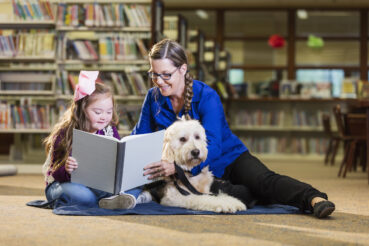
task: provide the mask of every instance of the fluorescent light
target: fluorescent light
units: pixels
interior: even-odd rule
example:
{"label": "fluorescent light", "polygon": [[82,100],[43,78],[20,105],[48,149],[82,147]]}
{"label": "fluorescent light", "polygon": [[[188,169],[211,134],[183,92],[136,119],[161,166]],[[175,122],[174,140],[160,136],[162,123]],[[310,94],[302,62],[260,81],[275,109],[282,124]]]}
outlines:
{"label": "fluorescent light", "polygon": [[199,9],[197,11],[196,9],[196,14],[202,19],[208,19],[208,13],[206,11]]}
{"label": "fluorescent light", "polygon": [[297,15],[299,19],[306,19],[308,18],[308,14],[306,10],[302,9],[298,9],[300,10],[297,10]]}

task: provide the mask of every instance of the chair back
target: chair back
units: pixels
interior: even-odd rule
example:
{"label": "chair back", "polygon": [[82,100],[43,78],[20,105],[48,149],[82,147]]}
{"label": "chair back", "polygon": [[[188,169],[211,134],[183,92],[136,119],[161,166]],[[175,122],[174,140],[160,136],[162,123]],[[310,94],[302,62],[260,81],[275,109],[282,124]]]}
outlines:
{"label": "chair back", "polygon": [[352,137],[365,139],[366,135],[366,115],[364,114],[347,114],[344,118],[344,120],[346,128],[346,134]]}
{"label": "chair back", "polygon": [[339,104],[337,104],[333,109],[334,116],[336,123],[338,132],[340,136],[341,137],[345,137],[346,134],[345,131],[343,116],[342,111],[341,113],[341,108]]}
{"label": "chair back", "polygon": [[323,113],[322,116],[322,123],[324,132],[327,136],[332,137],[332,133],[331,126],[330,118],[329,114],[325,113]]}

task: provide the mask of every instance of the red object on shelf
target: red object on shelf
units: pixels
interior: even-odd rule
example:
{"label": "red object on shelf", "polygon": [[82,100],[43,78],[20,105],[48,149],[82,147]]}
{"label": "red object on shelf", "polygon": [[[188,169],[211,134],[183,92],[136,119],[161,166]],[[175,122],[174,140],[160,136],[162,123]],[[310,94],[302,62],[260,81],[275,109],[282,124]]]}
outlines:
{"label": "red object on shelf", "polygon": [[271,35],[268,41],[269,46],[270,46],[274,48],[279,48],[284,47],[285,43],[285,39],[282,37],[276,34],[272,35]]}

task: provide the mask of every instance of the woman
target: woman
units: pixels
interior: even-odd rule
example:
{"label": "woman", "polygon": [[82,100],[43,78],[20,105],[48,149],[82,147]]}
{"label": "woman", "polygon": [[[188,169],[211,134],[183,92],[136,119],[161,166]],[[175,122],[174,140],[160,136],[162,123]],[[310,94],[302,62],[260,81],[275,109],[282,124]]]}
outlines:
{"label": "woman", "polygon": [[[151,88],[148,93],[144,102],[139,120],[132,133],[139,134],[152,132],[166,128],[183,115],[199,120],[205,129],[208,141],[208,159],[192,170],[193,175],[198,174],[202,168],[208,165],[210,170],[216,177],[228,180],[233,184],[244,185],[250,189],[254,196],[264,203],[274,203],[285,204],[297,207],[303,211],[308,210],[312,211],[317,218],[325,218],[335,210],[335,205],[327,199],[327,195],[317,190],[310,185],[288,177],[277,174],[269,169],[248,151],[247,147],[232,133],[228,126],[220,99],[214,90],[202,82],[193,79],[188,71],[188,64],[185,51],[177,42],[166,39],[154,45],[149,54],[151,68],[149,72],[149,76],[157,87]],[[149,175],[149,179],[175,174],[174,164],[162,161],[146,165],[144,175]]]}

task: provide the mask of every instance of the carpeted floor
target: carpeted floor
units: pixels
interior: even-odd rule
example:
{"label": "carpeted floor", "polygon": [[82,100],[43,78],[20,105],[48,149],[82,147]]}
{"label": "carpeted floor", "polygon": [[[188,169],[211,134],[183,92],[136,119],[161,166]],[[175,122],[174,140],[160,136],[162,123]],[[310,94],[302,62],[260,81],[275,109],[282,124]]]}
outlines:
{"label": "carpeted floor", "polygon": [[270,168],[282,174],[289,175],[306,182],[327,193],[332,201],[336,203],[337,210],[329,219],[319,220],[310,215],[205,215],[165,216],[132,216],[88,217],[56,216],[51,211],[25,206],[26,202],[37,199],[44,199],[43,192],[44,184],[41,175],[21,174],[14,176],[0,177],[0,245],[10,246],[15,245],[66,245],[70,246],[77,245],[369,245],[369,187],[366,173],[360,171],[349,173],[347,179],[337,178],[337,167],[325,166],[320,162],[304,161],[303,159],[297,163],[288,161],[266,162]]}

